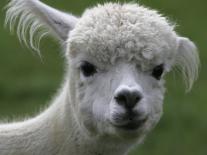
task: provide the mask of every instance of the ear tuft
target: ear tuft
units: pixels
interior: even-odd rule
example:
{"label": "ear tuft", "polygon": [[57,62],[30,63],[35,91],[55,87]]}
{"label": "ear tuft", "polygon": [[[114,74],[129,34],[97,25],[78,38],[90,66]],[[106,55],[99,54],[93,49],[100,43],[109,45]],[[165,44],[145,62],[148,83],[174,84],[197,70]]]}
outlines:
{"label": "ear tuft", "polygon": [[69,31],[73,29],[75,25],[78,20],[79,19],[70,14],[65,13],[55,9],[43,3],[38,0],[11,0],[7,6],[6,7],[7,11],[6,12],[5,25],[9,25],[10,31],[12,31],[16,29],[18,37],[21,42],[25,43],[26,46],[31,48],[34,50],[39,52],[39,45],[41,38],[47,34],[48,32],[61,41],[65,41],[67,39]]}
{"label": "ear tuft", "polygon": [[177,65],[180,69],[183,75],[183,78],[185,82],[187,91],[190,91],[194,82],[198,77],[198,72],[200,64],[199,56],[197,50],[197,49],[194,43],[187,38],[182,37],[178,37],[178,51],[176,59],[176,63]]}

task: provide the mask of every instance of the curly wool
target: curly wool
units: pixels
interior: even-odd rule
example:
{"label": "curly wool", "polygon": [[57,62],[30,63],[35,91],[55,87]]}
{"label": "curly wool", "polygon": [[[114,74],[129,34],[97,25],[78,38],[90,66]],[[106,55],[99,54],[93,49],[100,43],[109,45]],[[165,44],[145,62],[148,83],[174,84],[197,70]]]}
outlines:
{"label": "curly wool", "polygon": [[176,34],[174,31],[174,24],[171,24],[166,18],[159,14],[154,10],[149,9],[141,6],[137,4],[126,4],[108,3],[103,5],[99,5],[91,9],[86,10],[82,17],[77,24],[75,29],[70,33],[69,39],[71,51],[75,51],[72,49],[74,48],[80,52],[85,52],[89,53],[95,57],[101,62],[109,62],[113,63],[117,59],[121,57],[125,57],[130,61],[133,59],[139,60],[138,61],[143,70],[147,70],[153,65],[167,62],[167,69],[173,64],[172,59],[176,53],[177,44],[176,41]]}

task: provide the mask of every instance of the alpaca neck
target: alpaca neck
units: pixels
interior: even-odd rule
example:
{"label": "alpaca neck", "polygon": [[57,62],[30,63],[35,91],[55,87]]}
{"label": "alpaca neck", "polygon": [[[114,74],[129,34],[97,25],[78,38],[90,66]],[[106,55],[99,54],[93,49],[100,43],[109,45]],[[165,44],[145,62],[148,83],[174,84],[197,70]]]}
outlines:
{"label": "alpaca neck", "polygon": [[56,98],[51,106],[41,114],[34,118],[24,122],[5,125],[0,126],[0,155],[16,154],[18,155],[22,154],[47,155],[109,155],[124,155],[129,145],[127,145],[125,140],[120,141],[120,139],[110,137],[112,136],[104,135],[88,136],[85,130],[81,128],[78,122],[75,111],[68,96],[69,92],[68,85],[66,84],[62,91]]}

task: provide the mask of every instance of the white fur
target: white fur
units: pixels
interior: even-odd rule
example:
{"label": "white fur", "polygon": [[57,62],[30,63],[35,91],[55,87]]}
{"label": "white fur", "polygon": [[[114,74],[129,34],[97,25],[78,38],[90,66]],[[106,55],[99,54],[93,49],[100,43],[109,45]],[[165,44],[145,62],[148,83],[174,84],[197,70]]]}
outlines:
{"label": "white fur", "polygon": [[10,31],[11,29],[12,32],[15,27],[17,21],[18,19],[17,28],[17,33],[19,40],[26,44],[29,47],[38,52],[39,52],[39,44],[42,37],[46,35],[48,31],[52,32],[52,34],[56,36],[57,39],[63,40],[67,39],[69,30],[73,29],[78,19],[78,18],[72,15],[57,10],[44,4],[37,0],[13,0],[6,6],[7,10],[5,22],[5,25],[9,25]]}
{"label": "white fur", "polygon": [[[170,71],[176,64],[180,67],[189,90],[198,74],[199,59],[195,46],[189,39],[178,36],[174,30],[174,25],[170,23],[167,19],[155,11],[136,4],[125,4],[109,3],[86,10],[80,19],[72,15],[61,12],[42,3],[37,0],[13,0],[7,5],[6,23],[12,30],[17,24],[17,34],[19,38],[31,48],[38,51],[39,40],[45,33],[41,28],[52,30],[53,35],[66,45],[65,55],[67,59],[67,71],[62,88],[50,107],[36,117],[22,122],[18,122],[0,125],[0,155],[125,155],[129,151],[131,147],[142,142],[145,136],[158,122],[162,114],[162,107],[165,89],[164,84],[164,79],[158,80],[151,76],[153,68],[158,65],[164,64],[166,73]],[[141,127],[136,130],[126,130],[120,129],[117,125],[126,123],[118,118],[127,111],[114,99],[116,92],[123,89],[134,90],[139,91],[143,97],[140,101],[134,108],[140,115],[139,119],[146,118],[146,122]],[[96,66],[97,72],[93,76],[87,77],[81,72],[80,66],[85,60]]]}

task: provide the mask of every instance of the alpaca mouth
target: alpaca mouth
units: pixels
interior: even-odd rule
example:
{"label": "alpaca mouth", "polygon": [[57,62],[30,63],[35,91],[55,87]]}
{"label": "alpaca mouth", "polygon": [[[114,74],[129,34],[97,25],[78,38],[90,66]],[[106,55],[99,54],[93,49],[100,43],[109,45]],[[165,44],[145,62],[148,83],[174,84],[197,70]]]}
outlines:
{"label": "alpaca mouth", "polygon": [[140,113],[139,112],[130,110],[123,114],[118,114],[114,115],[113,120],[112,118],[111,124],[115,127],[119,129],[128,130],[136,130],[140,128],[144,125],[148,118],[148,116]]}
{"label": "alpaca mouth", "polygon": [[115,124],[117,125],[113,125],[117,128],[125,130],[136,130],[142,127],[146,121],[147,119],[146,117],[145,119],[137,120],[135,121],[131,120],[124,124],[119,125]]}

